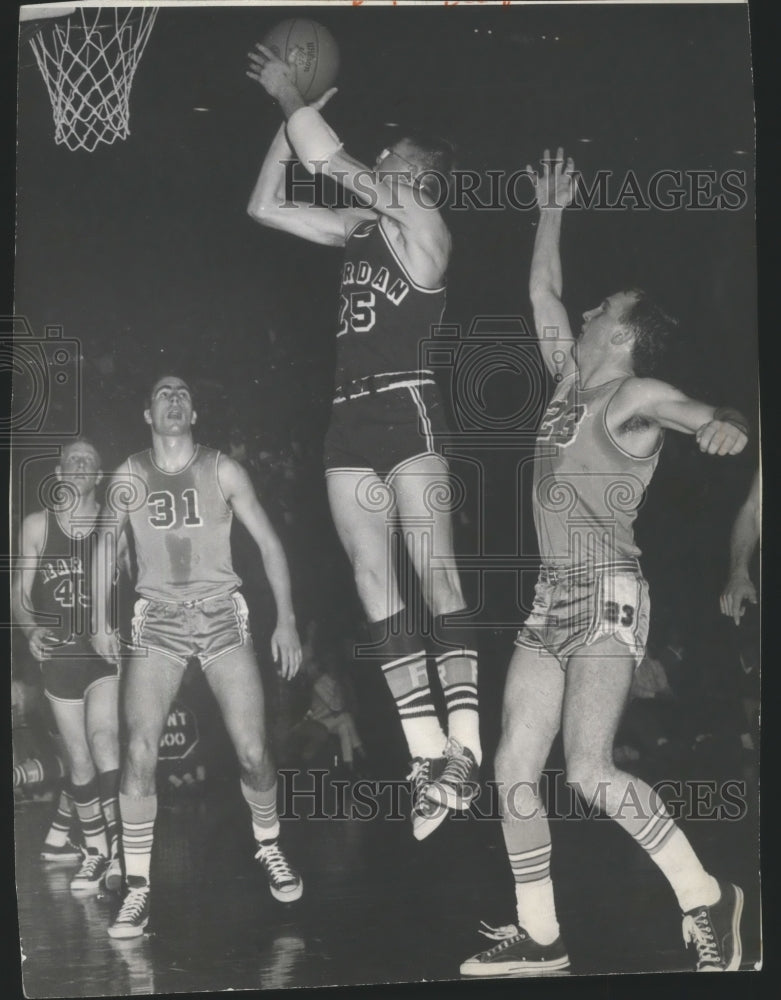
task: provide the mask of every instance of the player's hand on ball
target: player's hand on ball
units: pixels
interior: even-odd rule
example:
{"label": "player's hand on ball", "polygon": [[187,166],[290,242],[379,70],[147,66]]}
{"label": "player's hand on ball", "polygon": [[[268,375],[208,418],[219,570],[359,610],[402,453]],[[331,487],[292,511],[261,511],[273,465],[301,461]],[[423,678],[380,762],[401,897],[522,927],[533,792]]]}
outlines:
{"label": "player's hand on ball", "polygon": [[97,633],[91,636],[91,643],[95,651],[104,659],[111,663],[119,664],[121,657],[119,635],[115,632]]}
{"label": "player's hand on ball", "polygon": [[32,629],[28,637],[28,642],[30,651],[33,657],[38,660],[43,660],[47,657],[51,642],[49,630],[45,627],[38,626]]}
{"label": "player's hand on ball", "polygon": [[742,575],[730,578],[720,598],[720,605],[722,613],[727,616],[732,617],[736,625],[739,625],[745,611],[744,602],[757,603],[757,595],[755,587],[748,576]]}
{"label": "player's hand on ball", "polygon": [[541,175],[537,174],[529,164],[525,169],[532,181],[538,206],[541,209],[555,208],[562,209],[569,206],[573,201],[577,183],[574,162],[571,157],[564,158],[563,148],[559,147],[552,159],[549,150],[545,149],[541,160],[543,167]]}
{"label": "player's hand on ball", "polygon": [[733,422],[714,419],[702,426],[696,433],[696,440],[701,452],[708,454],[722,456],[739,454],[747,444],[748,436],[745,430]]}
{"label": "player's hand on ball", "polygon": [[271,648],[274,661],[282,677],[289,680],[296,675],[300,667],[302,659],[302,653],[301,646],[297,631],[293,625],[283,624],[278,624],[271,638]]}
{"label": "player's hand on ball", "polygon": [[250,64],[247,74],[250,78],[260,83],[271,97],[278,99],[283,92],[291,88],[296,89],[296,63],[299,52],[297,48],[290,51],[287,61],[282,60],[272,51],[260,43],[256,43],[254,51],[248,53]]}

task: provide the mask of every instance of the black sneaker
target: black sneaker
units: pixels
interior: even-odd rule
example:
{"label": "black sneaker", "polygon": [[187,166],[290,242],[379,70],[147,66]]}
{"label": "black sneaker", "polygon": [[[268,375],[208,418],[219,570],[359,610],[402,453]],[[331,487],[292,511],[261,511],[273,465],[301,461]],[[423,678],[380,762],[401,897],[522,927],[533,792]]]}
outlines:
{"label": "black sneaker", "polygon": [[542,945],[533,940],[525,930],[514,925],[492,928],[483,922],[484,930],[480,930],[481,934],[500,943],[466,960],[460,967],[460,975],[474,977],[519,977],[569,974],[570,962],[560,936],[551,945]]}
{"label": "black sneaker", "polygon": [[426,791],[431,782],[441,774],[446,762],[444,757],[434,758],[415,757],[411,764],[411,769],[407,777],[411,784],[411,816],[414,839],[422,840],[436,830],[448,815],[448,807],[427,798]]}
{"label": "black sneaker", "polygon": [[445,765],[439,778],[430,782],[425,790],[426,797],[438,805],[444,805],[451,809],[462,811],[468,809],[479,789],[478,779],[479,769],[474,756],[470,750],[451,737],[445,747]]}
{"label": "black sneaker", "polygon": [[303,882],[301,876],[291,867],[284,854],[277,839],[260,842],[255,858],[261,862],[267,876],[270,892],[275,899],[284,902],[292,902],[298,900],[303,894]]}
{"label": "black sneaker", "polygon": [[121,860],[118,854],[113,854],[106,869],[104,876],[104,885],[106,890],[114,892],[120,891],[122,884],[122,869]]}
{"label": "black sneaker", "polygon": [[85,849],[81,866],[69,884],[72,891],[97,891],[100,887],[101,879],[109,864],[109,859],[94,849]]}
{"label": "black sneaker", "polygon": [[150,886],[145,878],[138,876],[127,876],[127,890],[120,909],[114,923],[108,927],[108,934],[113,938],[121,939],[137,937],[142,935],[149,919]]}
{"label": "black sneaker", "polygon": [[733,884],[719,882],[721,893],[719,900],[710,906],[701,906],[685,913],[682,926],[684,941],[695,948],[697,953],[696,972],[735,971],[739,969],[742,956],[742,947],[740,933],[740,924],[743,906],[743,891]]}
{"label": "black sneaker", "polygon": [[68,839],[63,846],[55,846],[45,843],[40,853],[41,859],[48,862],[61,863],[73,863],[81,861],[84,853],[82,849]]}

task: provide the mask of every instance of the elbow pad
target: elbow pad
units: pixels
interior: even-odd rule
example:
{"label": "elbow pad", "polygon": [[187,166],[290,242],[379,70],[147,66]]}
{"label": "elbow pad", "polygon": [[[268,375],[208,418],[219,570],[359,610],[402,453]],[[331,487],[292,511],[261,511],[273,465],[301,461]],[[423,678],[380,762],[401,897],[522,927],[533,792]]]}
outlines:
{"label": "elbow pad", "polygon": [[287,125],[288,138],[303,166],[311,173],[315,173],[331,155],[341,148],[343,144],[315,108],[306,106],[298,109],[290,116]]}

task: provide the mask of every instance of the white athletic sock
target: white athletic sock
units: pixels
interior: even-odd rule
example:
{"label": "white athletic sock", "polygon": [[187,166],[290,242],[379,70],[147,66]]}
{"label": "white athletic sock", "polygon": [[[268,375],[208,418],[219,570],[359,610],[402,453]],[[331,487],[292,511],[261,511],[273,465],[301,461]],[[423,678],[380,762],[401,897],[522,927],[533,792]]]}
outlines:
{"label": "white athletic sock", "polygon": [[556,915],[552,880],[549,878],[542,880],[515,885],[518,922],[536,942],[542,945],[552,944],[559,936],[560,930]]}
{"label": "white athletic sock", "polygon": [[706,872],[681,829],[676,828],[664,845],[651,856],[670,883],[676,895],[681,910],[685,912],[700,906],[710,906],[720,899],[720,888],[717,880]]}

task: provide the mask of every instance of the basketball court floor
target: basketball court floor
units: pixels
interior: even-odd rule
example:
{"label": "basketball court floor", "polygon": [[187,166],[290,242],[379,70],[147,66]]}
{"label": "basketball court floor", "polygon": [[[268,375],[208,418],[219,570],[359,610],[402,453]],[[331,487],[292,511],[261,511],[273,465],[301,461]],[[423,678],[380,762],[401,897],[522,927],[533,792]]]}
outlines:
{"label": "basketball court floor", "polygon": [[[279,904],[271,898],[254,856],[246,807],[233,783],[225,781],[160,806],[152,871],[153,907],[147,933],[137,940],[115,941],[105,931],[119,904],[112,893],[76,897],[69,889],[71,867],[40,862],[38,855],[52,806],[34,802],[16,808],[18,907],[25,993],[30,997],[80,997],[452,980],[459,980],[459,962],[484,947],[478,932],[481,919],[494,926],[514,921],[513,900],[498,823],[474,817],[451,818],[425,842],[415,842],[407,818],[283,820],[283,838],[306,883],[304,897],[296,904]],[[559,913],[575,975],[689,970],[674,896],[651,862],[614,823],[582,819],[554,824],[554,873]],[[743,968],[751,968],[759,957],[757,874],[746,846],[755,842],[753,816],[738,821],[683,823],[707,866],[745,887]],[[326,796],[325,812],[335,814],[335,799]]]}

